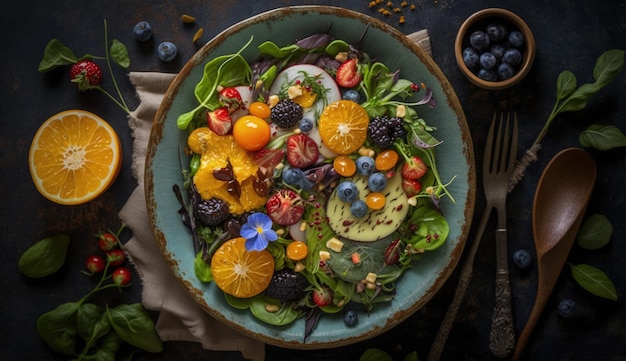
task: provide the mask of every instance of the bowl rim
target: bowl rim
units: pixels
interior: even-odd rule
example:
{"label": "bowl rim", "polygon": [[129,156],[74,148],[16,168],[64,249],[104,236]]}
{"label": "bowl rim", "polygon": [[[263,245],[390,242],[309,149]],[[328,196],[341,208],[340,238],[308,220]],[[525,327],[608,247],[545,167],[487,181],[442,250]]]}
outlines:
{"label": "bowl rim", "polygon": [[[480,10],[472,14],[464,20],[456,34],[454,48],[455,58],[458,65],[462,72],[470,82],[482,88],[490,90],[500,90],[511,87],[523,79],[528,73],[532,67],[535,58],[536,50],[535,38],[531,29],[525,21],[519,16],[510,10],[502,8],[493,7]],[[524,36],[525,40],[525,44],[524,60],[520,69],[513,77],[503,81],[492,82],[481,79],[469,69],[462,59],[463,43],[468,30],[478,21],[485,19],[490,17],[502,17],[515,25]]]}
{"label": "bowl rim", "polygon": [[[303,5],[273,9],[250,17],[238,22],[219,33],[196,52],[184,66],[171,83],[153,121],[146,157],[144,186],[150,224],[158,247],[175,278],[182,284],[184,289],[203,310],[227,326],[263,342],[285,348],[314,349],[321,347],[328,348],[337,347],[355,343],[380,335],[403,321],[431,300],[452,274],[458,263],[467,240],[472,222],[476,195],[476,177],[473,146],[468,124],[460,102],[454,90],[442,71],[427,53],[398,30],[382,21],[357,11],[333,6]],[[271,334],[256,333],[235,323],[208,306],[202,297],[201,290],[195,288],[176,271],[179,267],[178,262],[167,249],[167,240],[163,230],[159,229],[157,218],[153,167],[157,168],[162,165],[154,163],[154,156],[157,152],[158,146],[164,135],[164,126],[175,97],[187,77],[195,67],[204,64],[212,49],[222,44],[227,36],[252,25],[275,19],[286,15],[311,13],[344,17],[366,24],[390,35],[405,47],[421,61],[426,70],[439,81],[444,93],[446,104],[454,114],[461,131],[462,155],[467,161],[467,192],[464,196],[465,208],[461,211],[463,218],[459,223],[460,234],[456,239],[457,243],[451,248],[447,263],[433,278],[433,285],[429,284],[428,293],[409,307],[388,317],[385,323],[375,325],[362,334],[325,341],[292,341],[279,338]]]}

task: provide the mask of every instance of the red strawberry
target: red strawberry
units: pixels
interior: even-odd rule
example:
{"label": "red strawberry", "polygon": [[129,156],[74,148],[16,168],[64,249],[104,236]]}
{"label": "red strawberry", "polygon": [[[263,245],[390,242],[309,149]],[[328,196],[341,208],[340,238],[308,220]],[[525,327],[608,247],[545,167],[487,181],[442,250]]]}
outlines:
{"label": "red strawberry", "polygon": [[317,288],[312,291],[311,295],[313,302],[319,307],[329,306],[332,302],[333,296],[332,290],[327,286],[322,286]]}
{"label": "red strawberry", "polygon": [[212,111],[207,111],[207,119],[208,127],[215,133],[219,135],[225,135],[229,133],[232,129],[233,123],[228,110],[225,106]]}
{"label": "red strawberry", "polygon": [[240,108],[243,102],[241,95],[237,89],[232,87],[228,87],[223,89],[219,93],[219,99],[220,103],[228,109],[230,113]]}
{"label": "red strawberry", "polygon": [[401,171],[402,177],[406,179],[418,179],[422,177],[427,171],[427,166],[421,158],[417,156],[412,156],[404,163]]}
{"label": "red strawberry", "polygon": [[341,64],[337,70],[336,75],[336,81],[339,86],[346,88],[351,88],[356,86],[360,83],[361,79],[361,75],[358,70],[358,63],[356,58],[351,58]]}
{"label": "red strawberry", "polygon": [[260,167],[269,168],[273,168],[277,166],[277,165],[281,163],[285,155],[285,151],[281,149],[276,149],[264,148],[255,152],[253,157],[253,161]]}
{"label": "red strawberry", "polygon": [[286,142],[287,154],[287,160],[291,166],[299,168],[305,168],[315,164],[319,157],[319,151],[317,143],[312,138],[305,134],[301,133],[289,136]]}
{"label": "red strawberry", "polygon": [[304,212],[304,206],[303,201],[298,193],[290,189],[283,188],[270,197],[265,206],[267,215],[270,217],[273,222],[279,225],[286,226],[294,224],[300,221]]}
{"label": "red strawberry", "polygon": [[100,67],[94,62],[90,60],[82,60],[72,65],[70,69],[70,78],[72,82],[77,83],[79,90],[83,91],[91,88],[98,85],[102,83],[102,72]]}
{"label": "red strawberry", "polygon": [[421,183],[416,179],[410,179],[404,178],[402,181],[402,186],[405,193],[408,197],[411,197],[416,195],[420,193],[421,189]]}

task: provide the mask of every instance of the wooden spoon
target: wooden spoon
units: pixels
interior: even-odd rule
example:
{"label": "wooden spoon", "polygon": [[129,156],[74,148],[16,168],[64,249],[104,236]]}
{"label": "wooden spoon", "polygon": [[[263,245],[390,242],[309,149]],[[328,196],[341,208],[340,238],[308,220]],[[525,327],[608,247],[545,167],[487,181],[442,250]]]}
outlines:
{"label": "wooden spoon", "polygon": [[593,189],[596,177],[596,165],[592,157],[582,149],[576,148],[567,148],[560,152],[551,159],[542,174],[536,189],[532,210],[533,234],[535,246],[538,271],[538,282],[536,299],[528,320],[518,339],[511,360],[516,361],[520,359],[526,343],[542,312],[569,254],[581,223]]}

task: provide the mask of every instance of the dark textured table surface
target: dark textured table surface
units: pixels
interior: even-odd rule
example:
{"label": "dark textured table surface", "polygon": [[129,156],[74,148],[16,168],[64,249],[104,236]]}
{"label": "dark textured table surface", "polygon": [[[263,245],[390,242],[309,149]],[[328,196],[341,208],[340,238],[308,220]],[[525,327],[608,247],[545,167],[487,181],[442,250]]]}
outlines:
{"label": "dark textured table surface", "polygon": [[[450,80],[464,108],[473,137],[477,165],[481,162],[487,125],[495,109],[516,109],[520,120],[520,152],[529,147],[543,125],[555,101],[555,81],[561,70],[571,70],[581,82],[592,82],[592,68],[599,54],[612,48],[626,49],[626,2],[613,0],[493,1],[413,0],[415,11],[404,10],[406,24],[398,23],[398,15],[382,16],[364,0],[336,1],[188,1],[81,1],[75,0],[22,2],[10,0],[0,4],[4,16],[0,28],[5,37],[3,43],[0,113],[0,183],[0,237],[4,251],[0,252],[0,321],[0,345],[3,360],[62,360],[67,359],[50,351],[36,333],[36,317],[61,303],[77,299],[93,286],[92,280],[80,274],[85,257],[96,250],[92,235],[99,230],[119,226],[117,214],[136,184],[130,171],[132,139],[125,114],[99,93],[79,93],[63,71],[42,75],[36,70],[47,42],[56,37],[78,53],[103,53],[103,19],[107,21],[110,36],[127,44],[131,59],[130,71],[177,72],[201,44],[236,22],[272,8],[303,4],[343,6],[383,20],[407,34],[423,28],[429,29],[435,61]],[[604,214],[614,226],[611,242],[600,250],[586,251],[574,246],[568,260],[574,264],[587,263],[603,270],[616,285],[619,298],[614,302],[589,294],[575,282],[569,272],[563,272],[527,347],[524,360],[626,360],[626,305],[623,299],[626,292],[626,230],[625,221],[626,148],[609,151],[589,151],[598,165],[598,178],[587,214]],[[115,184],[103,196],[85,205],[68,207],[55,205],[38,194],[30,178],[27,155],[32,137],[41,123],[51,115],[69,108],[87,109],[109,120],[120,136],[125,151],[123,168]],[[455,31],[466,17],[480,9],[495,6],[507,8],[519,14],[533,28],[537,44],[536,62],[524,82],[505,91],[483,91],[471,85],[460,73],[452,56]],[[626,72],[622,74],[590,101],[584,110],[559,116],[546,137],[538,159],[509,197],[509,251],[525,248],[534,253],[531,223],[532,197],[542,170],[552,156],[565,147],[580,147],[577,135],[591,123],[614,125],[626,133]],[[451,298],[458,278],[458,270],[427,305],[395,328],[371,340],[335,349],[308,351],[286,350],[267,345],[267,360],[356,360],[365,349],[373,346],[387,351],[398,361],[414,350],[424,361]],[[475,274],[443,354],[443,360],[489,360],[488,335],[493,302],[495,255],[492,218],[475,261]],[[17,270],[18,257],[35,241],[55,233],[68,233],[73,239],[66,264],[57,274],[42,280],[25,279]],[[136,354],[135,360],[241,360],[240,353],[206,351],[196,344],[169,341],[161,354]],[[519,334],[529,313],[535,296],[536,274],[534,267],[524,273],[511,266],[515,328]],[[174,41],[181,51],[176,61],[167,64],[157,59],[154,46],[141,46],[133,39],[132,28],[141,19],[152,23],[157,39]],[[574,299],[585,312],[584,318],[564,319],[557,314],[557,305],[564,297]],[[138,102],[124,70],[115,70],[126,101],[134,108]],[[138,302],[142,284],[137,282],[127,291],[102,295],[130,302]],[[485,204],[479,176],[475,221]],[[184,12],[198,18],[195,26],[183,26],[179,18]],[[200,25],[206,30],[198,45],[190,40]]]}

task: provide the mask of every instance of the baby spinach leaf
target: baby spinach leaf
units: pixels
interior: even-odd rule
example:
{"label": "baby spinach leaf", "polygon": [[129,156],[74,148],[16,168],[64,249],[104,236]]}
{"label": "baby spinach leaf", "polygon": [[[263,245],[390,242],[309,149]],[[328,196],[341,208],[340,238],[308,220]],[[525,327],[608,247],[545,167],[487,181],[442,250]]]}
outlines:
{"label": "baby spinach leaf", "polygon": [[130,65],[130,58],[126,47],[123,43],[116,39],[113,39],[112,44],[110,50],[111,59],[116,63],[124,68],[128,68]]}
{"label": "baby spinach leaf", "polygon": [[55,272],[61,268],[65,261],[70,240],[68,235],[62,234],[48,237],[37,242],[23,253],[18,262],[18,268],[25,276],[33,278],[39,278],[47,276]]}
{"label": "baby spinach leaf", "polygon": [[147,352],[157,353],[162,351],[163,347],[162,342],[155,330],[153,322],[146,310],[138,303],[133,304],[123,304],[111,309],[107,306],[106,312],[110,321],[111,325],[124,341]]}
{"label": "baby spinach leaf", "polygon": [[617,299],[617,292],[614,284],[613,283],[604,272],[592,266],[586,264],[572,265],[570,267],[572,276],[579,285],[589,292],[600,297],[616,301]]}
{"label": "baby spinach leaf", "polygon": [[74,354],[75,350],[77,330],[76,322],[77,318],[77,312],[80,306],[79,302],[69,302],[60,305],[53,310],[43,314],[37,319],[37,330],[39,334],[51,349],[66,355],[70,355]]}
{"label": "baby spinach leaf", "polygon": [[608,244],[611,238],[613,229],[611,223],[604,215],[594,214],[585,220],[580,229],[577,235],[577,242],[579,246],[585,249],[592,250],[598,249]]}
{"label": "baby spinach leaf", "polygon": [[213,280],[210,266],[203,258],[203,252],[198,252],[198,253],[194,261],[194,270],[195,274],[201,282],[210,282]]}
{"label": "baby spinach leaf", "polygon": [[575,75],[571,71],[565,70],[557,76],[556,90],[557,88],[557,99],[564,99],[573,93],[577,85],[577,81]]}
{"label": "baby spinach leaf", "polygon": [[597,124],[592,124],[580,134],[579,141],[583,146],[603,151],[626,146],[626,137],[619,128],[609,125],[605,126]]}
{"label": "baby spinach leaf", "polygon": [[77,312],[77,318],[76,322],[77,326],[77,331],[79,335],[86,343],[89,346],[93,345],[97,339],[107,334],[111,329],[109,321],[107,317],[103,312],[101,307],[91,303],[85,303],[80,306]]}
{"label": "baby spinach leaf", "polygon": [[[273,301],[268,298],[261,296],[257,296],[251,299],[249,304],[251,313],[257,318],[262,321],[269,324],[278,326],[290,324],[299,316],[299,312],[297,311],[289,305],[284,305],[276,304],[276,301]],[[272,305],[272,304],[280,307],[277,311],[271,312],[266,309],[266,305]]]}
{"label": "baby spinach leaf", "polygon": [[393,361],[393,358],[386,352],[382,350],[375,348],[371,348],[369,349],[368,349],[360,356],[359,361]]}
{"label": "baby spinach leaf", "polygon": [[[120,348],[125,341],[119,336],[116,331],[111,329],[108,333],[98,340],[98,347],[100,350],[109,352],[115,354]],[[103,314],[106,315],[106,313]]]}
{"label": "baby spinach leaf", "polygon": [[251,299],[247,298],[240,298],[224,293],[225,298],[228,304],[233,307],[237,309],[242,309],[240,310],[248,309],[251,302]]}
{"label": "baby spinach leaf", "polygon": [[38,67],[38,72],[46,72],[51,70],[57,67],[65,65],[73,64],[78,61],[78,59],[73,52],[73,51],[64,45],[57,39],[52,39],[46,46],[44,51],[44,55]]}
{"label": "baby spinach leaf", "polygon": [[412,244],[415,248],[430,251],[437,249],[445,242],[449,232],[449,224],[440,212],[426,206],[416,208],[410,216],[408,223],[418,225],[417,229],[408,242]]}

